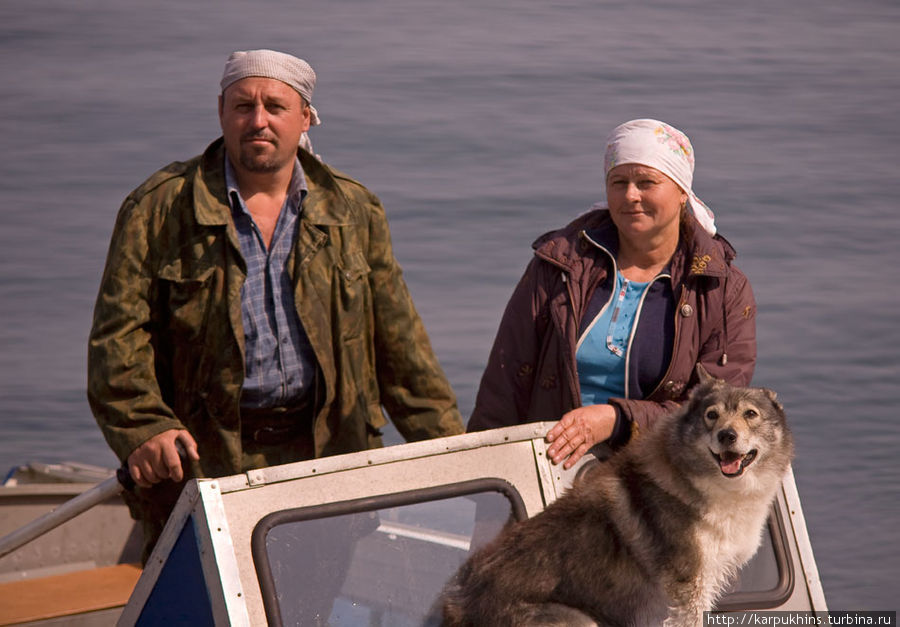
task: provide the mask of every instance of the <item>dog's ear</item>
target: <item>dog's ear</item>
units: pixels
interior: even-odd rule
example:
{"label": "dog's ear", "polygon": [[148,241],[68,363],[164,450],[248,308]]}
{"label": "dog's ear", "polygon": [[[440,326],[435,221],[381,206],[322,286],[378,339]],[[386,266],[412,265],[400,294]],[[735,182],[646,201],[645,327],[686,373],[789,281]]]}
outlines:
{"label": "dog's ear", "polygon": [[775,408],[776,407],[779,411],[783,411],[783,407],[781,403],[777,400],[777,396],[776,392],[770,389],[766,388],[761,388],[762,390],[769,399]]}
{"label": "dog's ear", "polygon": [[716,378],[710,375],[707,371],[702,365],[702,364],[698,362],[695,367],[695,372],[697,376],[698,380],[700,384],[715,382]]}

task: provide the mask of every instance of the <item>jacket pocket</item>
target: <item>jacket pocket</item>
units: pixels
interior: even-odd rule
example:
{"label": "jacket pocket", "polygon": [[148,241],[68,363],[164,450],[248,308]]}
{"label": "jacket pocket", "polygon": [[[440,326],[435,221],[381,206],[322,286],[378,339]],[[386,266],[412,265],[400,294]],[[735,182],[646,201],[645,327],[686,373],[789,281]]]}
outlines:
{"label": "jacket pocket", "polygon": [[162,268],[159,273],[161,301],[167,314],[168,331],[176,338],[183,341],[195,341],[199,338],[208,314],[210,303],[210,287],[214,279],[215,267],[206,265],[191,268],[192,272],[185,276],[185,270],[180,258]]}
{"label": "jacket pocket", "polygon": [[722,334],[718,331],[712,331],[700,349],[699,356],[702,357],[706,355],[714,354],[720,352],[722,349]]}
{"label": "jacket pocket", "polygon": [[366,326],[366,319],[371,310],[370,303],[371,298],[368,277],[370,268],[362,252],[355,251],[341,258],[337,267],[339,289],[338,300],[340,308],[339,317],[339,323],[342,339],[348,340],[358,337],[363,334]]}

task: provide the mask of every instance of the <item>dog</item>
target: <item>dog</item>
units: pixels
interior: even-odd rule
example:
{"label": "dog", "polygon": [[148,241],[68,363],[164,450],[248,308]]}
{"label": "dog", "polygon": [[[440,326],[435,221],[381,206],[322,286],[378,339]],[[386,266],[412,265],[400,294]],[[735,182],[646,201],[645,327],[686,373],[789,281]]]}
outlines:
{"label": "dog", "polygon": [[698,380],[682,407],[660,420],[619,451],[576,479],[571,489],[533,518],[508,525],[497,538],[466,561],[445,588],[440,600],[444,627],[587,626],[591,625],[696,627],[740,567],[756,553],[772,502],[793,457],[793,441],[782,407],[770,389],[736,387],[714,378],[698,365]]}

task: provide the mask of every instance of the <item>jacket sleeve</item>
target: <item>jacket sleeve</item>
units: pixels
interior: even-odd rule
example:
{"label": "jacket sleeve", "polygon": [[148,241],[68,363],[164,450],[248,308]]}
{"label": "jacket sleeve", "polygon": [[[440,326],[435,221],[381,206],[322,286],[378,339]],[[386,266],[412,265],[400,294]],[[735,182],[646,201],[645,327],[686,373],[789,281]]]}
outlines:
{"label": "jacket sleeve", "polygon": [[367,204],[369,208],[369,238],[367,262],[371,270],[369,278],[373,302],[373,320],[376,369],[380,399],[398,430],[408,442],[462,433],[463,427],[455,396],[433,350],[424,325],[414,306],[400,267],[393,254],[388,223],[383,207],[374,195],[368,194]]}
{"label": "jacket sleeve", "polygon": [[526,420],[539,358],[541,329],[548,323],[541,316],[546,300],[542,290],[538,289],[537,273],[540,260],[533,258],[516,287],[504,311],[477,394],[475,407],[467,426],[468,431],[478,431],[520,424]]}
{"label": "jacket sleeve", "polygon": [[88,348],[88,399],[96,420],[109,444],[123,462],[133,450],[149,438],[165,430],[183,427],[163,400],[157,379],[154,352],[152,301],[154,284],[151,274],[150,213],[130,196],[119,210],[95,307]]}
{"label": "jacket sleeve", "polygon": [[751,285],[744,274],[735,266],[731,265],[724,289],[723,314],[721,330],[717,341],[701,347],[694,363],[688,364],[690,368],[690,380],[677,399],[657,401],[649,400],[610,399],[610,403],[617,409],[622,417],[631,422],[635,429],[647,428],[658,418],[678,408],[692,386],[697,383],[694,372],[694,365],[699,362],[713,376],[736,386],[746,386],[750,384],[755,366],[757,349],[755,320],[756,314],[756,305]]}

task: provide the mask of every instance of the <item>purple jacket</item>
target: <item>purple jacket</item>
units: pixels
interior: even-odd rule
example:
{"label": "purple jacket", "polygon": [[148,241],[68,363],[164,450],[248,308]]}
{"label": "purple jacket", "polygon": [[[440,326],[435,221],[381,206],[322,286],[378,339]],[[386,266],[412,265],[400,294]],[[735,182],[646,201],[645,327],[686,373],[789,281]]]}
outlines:
{"label": "purple jacket", "polygon": [[[506,307],[482,380],[467,430],[474,431],[540,420],[557,420],[566,412],[581,405],[575,353],[579,332],[610,295],[607,279],[613,267],[619,237],[607,209],[589,211],[562,229],[545,234],[533,243],[535,254]],[[736,252],[724,238],[707,234],[692,217],[684,227],[680,243],[668,267],[670,278],[657,280],[649,292],[638,317],[636,334],[626,361],[626,398],[609,399],[620,415],[614,439],[627,441],[628,427],[641,428],[675,408],[695,382],[694,366],[700,362],[710,374],[736,385],[749,385],[756,360],[755,301],[748,279],[731,262]]]}

